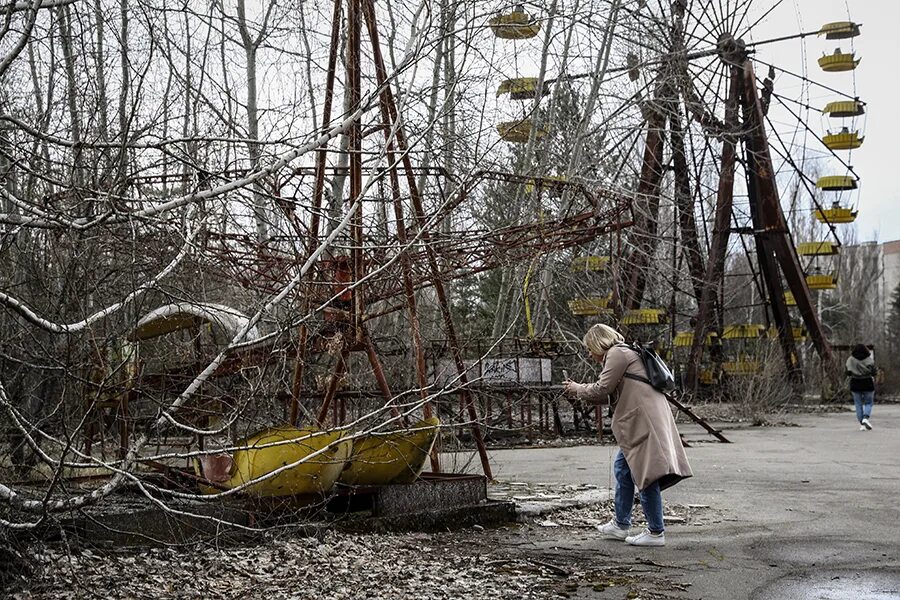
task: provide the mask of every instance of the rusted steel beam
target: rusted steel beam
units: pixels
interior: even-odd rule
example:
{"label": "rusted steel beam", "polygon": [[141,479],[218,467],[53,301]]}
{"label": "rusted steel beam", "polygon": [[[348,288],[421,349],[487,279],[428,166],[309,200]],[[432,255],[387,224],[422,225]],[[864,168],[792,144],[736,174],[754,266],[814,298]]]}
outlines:
{"label": "rusted steel beam", "polygon": [[[326,128],[331,120],[337,57],[340,40],[341,12],[342,0],[334,0],[330,46],[325,88],[322,127]],[[318,233],[321,207],[327,161],[327,142],[321,146],[317,153],[313,196],[313,208],[311,212],[310,231],[310,245],[307,251],[312,252],[318,241]]]}
{"label": "rusted steel beam", "polygon": [[725,125],[728,130],[723,138],[720,177],[718,188],[714,228],[709,256],[703,281],[703,289],[699,302],[691,349],[688,360],[685,389],[697,392],[698,376],[706,336],[713,328],[713,315],[720,282],[724,274],[724,268],[731,228],[735,173],[736,137],[739,125],[738,114],[741,81],[740,72],[737,67],[732,67],[730,88],[725,110]]}
{"label": "rusted steel beam", "polygon": [[[384,85],[380,98],[380,109],[385,137],[387,161],[390,166],[389,173],[391,185],[392,201],[396,223],[398,242],[403,249],[400,258],[403,288],[411,331],[416,379],[420,392],[420,397],[423,401],[423,415],[426,419],[432,417],[433,413],[431,403],[425,400],[428,394],[427,368],[415,293],[412,277],[409,253],[407,249],[408,239],[406,228],[406,216],[403,208],[392,130],[393,120],[389,107],[392,101],[388,85]],[[370,36],[375,52],[380,52],[380,48],[374,16],[368,12],[369,7],[363,7]],[[441,472],[438,453],[434,451],[429,455],[432,471]],[[382,85],[387,76],[382,72],[380,80]]]}
{"label": "rusted steel beam", "polygon": [[[696,226],[690,178],[686,157],[684,128],[681,119],[681,104],[678,91],[667,107],[670,130],[673,166],[675,182],[675,203],[678,214],[679,227],[681,234],[683,256],[687,262],[695,297],[699,303],[703,290],[703,280],[705,269]],[[673,53],[681,53],[684,48],[684,18],[687,4],[680,1],[672,3],[672,23],[671,36]],[[687,68],[683,62],[673,61],[673,74]],[[681,88],[680,95],[687,98],[687,93]]]}
{"label": "rusted steel beam", "polygon": [[[393,394],[384,372],[384,370],[373,343],[367,331],[363,330],[362,335],[363,341],[368,359],[373,370],[374,375],[379,388],[386,403],[390,403],[390,409],[392,417],[399,417],[400,413],[393,401]],[[405,417],[402,424],[407,425]]]}
{"label": "rusted steel beam", "polygon": [[[831,348],[818,317],[798,255],[790,239],[788,227],[780,202],[766,132],[763,108],[756,87],[756,77],[750,60],[745,63],[743,72],[744,82],[745,118],[747,120],[749,149],[755,165],[754,173],[759,184],[761,229],[770,240],[769,247],[776,257],[812,340],[823,362],[830,364],[833,359]],[[783,293],[779,293],[777,298],[770,298],[774,308],[779,309],[784,303]],[[787,322],[783,336],[793,338],[791,325]],[[779,279],[778,288],[782,287]],[[776,290],[769,290],[773,295]]]}
{"label": "rusted steel beam", "polygon": [[810,336],[819,355],[823,362],[830,365],[834,359],[831,345],[825,334],[811,297],[806,279],[795,247],[788,236],[784,235],[775,239],[773,246],[777,258],[782,267],[786,282],[793,295]]}
{"label": "rusted steel beam", "polygon": [[[666,121],[665,114],[658,109],[651,109],[647,122],[647,129],[645,147],[640,179],[635,200],[635,226],[632,234],[635,241],[627,266],[631,272],[625,296],[624,309],[639,309],[642,302],[647,282],[647,269],[657,242],[660,185],[665,168],[663,164],[664,132]],[[657,99],[664,94],[657,94]]]}
{"label": "rusted steel beam", "polygon": [[[768,232],[758,231],[755,237],[755,242],[758,265],[769,297],[768,299],[788,373],[792,380],[799,382],[801,377],[800,366],[789,313],[784,297],[784,291],[778,266],[775,256],[771,237]],[[762,226],[764,219],[761,213],[767,210],[770,205],[761,191],[760,179],[753,174],[758,167],[750,150],[747,154],[747,178],[750,214],[755,227]]]}
{"label": "rusted steel beam", "polygon": [[334,399],[343,376],[346,370],[349,351],[345,346],[339,354],[330,379],[327,385],[325,394],[317,416],[317,423],[319,427],[325,427],[329,409]]}
{"label": "rusted steel beam", "polygon": [[[360,51],[361,17],[359,0],[348,0],[347,20],[346,73],[347,93],[351,112],[357,109],[361,101],[361,78]],[[350,349],[357,347],[362,337],[361,325],[364,308],[363,291],[358,287],[350,288],[351,304],[349,333],[352,339],[343,341],[344,345],[318,414],[318,423],[323,426],[327,417],[329,407],[334,398],[340,378],[347,366],[347,359]],[[362,192],[362,170],[361,155],[362,137],[360,121],[356,119],[347,130],[348,141],[350,189],[346,204],[351,206],[360,199]],[[350,220],[350,235],[353,242],[350,256],[352,281],[360,281],[365,274],[362,252],[363,237],[362,224],[362,204],[360,201]]]}
{"label": "rusted steel beam", "polygon": [[686,157],[684,130],[678,110],[678,104],[674,103],[669,112],[669,118],[675,186],[674,198],[678,214],[679,228],[681,233],[682,249],[684,257],[687,262],[695,295],[698,301],[702,297],[705,268],[698,235],[694,211],[694,205],[689,172]]}
{"label": "rusted steel beam", "polygon": [[[294,367],[291,390],[291,397],[289,415],[289,424],[295,427],[298,423],[299,413],[300,396],[302,392],[302,383],[306,353],[306,348],[308,341],[308,328],[305,323],[298,326],[298,337],[296,353],[294,359]],[[308,309],[308,299],[302,304]]]}
{"label": "rusted steel beam", "polygon": [[[622,218],[630,209],[630,203],[624,202],[603,213],[585,212],[558,220],[504,228],[497,230],[469,230],[465,236],[452,238],[441,236],[430,237],[431,248],[440,259],[441,277],[446,281],[490,270],[504,264],[525,261],[548,252],[569,248],[594,240],[600,235],[632,227],[634,221]],[[389,265],[367,284],[367,298],[370,303],[403,295],[402,279],[398,262]],[[414,285],[417,289],[427,285],[430,275],[425,250],[408,252]],[[282,274],[267,280],[261,276],[253,280],[253,288],[277,290],[277,287],[266,288],[267,282],[277,283],[288,275],[288,268]],[[256,257],[247,256],[246,260],[234,261],[230,264],[235,272],[252,270]],[[325,295],[313,288],[310,293],[313,298],[324,302],[331,294]],[[292,263],[294,258],[270,258],[270,260]],[[321,281],[318,286],[324,290],[328,284]],[[394,240],[387,240],[388,245],[393,245]]]}
{"label": "rusted steel beam", "polygon": [[[323,128],[330,122],[334,92],[337,55],[340,37],[341,13],[342,0],[334,0],[331,36],[323,111]],[[320,216],[327,160],[327,142],[322,145],[317,154],[311,216],[307,252],[311,254],[318,243]],[[299,400],[302,388],[302,383],[308,336],[308,328],[305,323],[298,326],[298,339],[292,383],[289,422],[296,427],[299,416]],[[309,294],[305,294],[301,306],[302,314],[308,313],[310,307]]]}
{"label": "rusted steel beam", "polygon": [[709,433],[718,439],[721,443],[731,443],[722,433],[714,428],[707,422],[696,414],[689,408],[670,395],[665,396],[669,402],[669,403],[685,414]]}
{"label": "rusted steel beam", "polygon": [[[436,293],[445,328],[451,343],[451,350],[460,380],[460,394],[464,398],[471,424],[472,433],[475,440],[484,473],[489,479],[493,479],[491,468],[473,399],[467,387],[468,382],[460,348],[449,307],[449,303],[435,255],[429,244],[430,236],[426,226],[427,220],[414,176],[403,129],[398,125],[396,129],[397,146],[401,153],[416,220],[419,226],[419,234],[425,246],[429,269],[432,276],[432,284]],[[373,49],[373,54],[376,70],[377,83],[384,88],[384,96],[386,100],[391,121],[396,123],[398,119],[396,107],[390,87],[387,82],[385,65],[381,51],[373,0],[362,0],[363,8]]]}
{"label": "rusted steel beam", "polygon": [[[353,281],[361,281],[365,274],[365,266],[363,260],[363,212],[361,199],[362,191],[362,135],[360,119],[356,119],[348,130],[348,139],[350,193],[346,203],[349,207],[355,202],[359,202],[350,222],[351,237],[353,241],[351,256]],[[347,74],[349,105],[351,111],[357,110],[361,102],[361,27],[362,17],[360,0],[348,0],[347,23]],[[363,289],[355,286],[351,291],[352,297],[352,307],[351,324],[355,335],[354,344],[360,340],[362,333],[360,327],[362,323],[361,318],[365,308]]]}
{"label": "rusted steel beam", "polygon": [[786,225],[778,222],[777,216],[781,213],[780,202],[775,185],[771,163],[768,159],[768,146],[761,120],[762,113],[758,103],[755,86],[755,79],[746,80],[748,60],[744,70],[743,106],[746,135],[746,171],[749,208],[753,226],[758,265],[764,281],[773,318],[789,376],[798,386],[802,378],[789,312],[785,300],[781,277],[773,246],[774,238],[780,235],[786,235]]}
{"label": "rusted steel beam", "polygon": [[[388,107],[391,99],[384,88],[380,96],[380,108],[386,145],[386,158],[389,165],[389,173],[393,206],[397,232],[397,241],[402,249],[400,257],[401,276],[411,332],[416,378],[420,391],[420,397],[423,401],[423,415],[426,419],[433,416],[432,403],[425,401],[428,395],[427,369],[415,294],[415,289],[411,274],[411,263],[408,248],[408,237],[406,227],[406,218],[403,206],[393,138],[391,134],[392,119]],[[433,472],[441,472],[435,453],[431,460]]]}

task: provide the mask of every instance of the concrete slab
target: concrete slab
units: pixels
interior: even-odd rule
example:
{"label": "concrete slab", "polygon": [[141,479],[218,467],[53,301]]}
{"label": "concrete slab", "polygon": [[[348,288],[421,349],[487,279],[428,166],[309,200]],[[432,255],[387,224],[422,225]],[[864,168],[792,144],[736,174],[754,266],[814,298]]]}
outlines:
{"label": "concrete slab", "polygon": [[428,474],[413,484],[385,486],[376,489],[374,493],[373,515],[377,517],[400,517],[422,513],[437,513],[482,504],[487,501],[486,480],[483,476],[462,476],[450,474]]}

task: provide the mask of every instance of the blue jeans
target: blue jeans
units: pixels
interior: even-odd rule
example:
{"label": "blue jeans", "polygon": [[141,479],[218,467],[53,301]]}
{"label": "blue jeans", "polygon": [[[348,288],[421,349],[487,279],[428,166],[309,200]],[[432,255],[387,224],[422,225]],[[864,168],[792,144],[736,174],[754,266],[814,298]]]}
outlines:
{"label": "blue jeans", "polygon": [[859,392],[851,392],[855,404],[857,419],[860,423],[865,418],[869,418],[872,412],[874,401],[874,391],[863,391]]}
{"label": "blue jeans", "polygon": [[[620,527],[630,528],[632,523],[632,509],[634,501],[635,486],[631,471],[625,459],[623,452],[619,450],[614,461],[614,473],[616,480],[615,500],[614,501],[616,521]],[[647,522],[648,528],[652,533],[660,533],[664,532],[663,507],[661,493],[658,482],[655,482],[640,492],[640,502]]]}

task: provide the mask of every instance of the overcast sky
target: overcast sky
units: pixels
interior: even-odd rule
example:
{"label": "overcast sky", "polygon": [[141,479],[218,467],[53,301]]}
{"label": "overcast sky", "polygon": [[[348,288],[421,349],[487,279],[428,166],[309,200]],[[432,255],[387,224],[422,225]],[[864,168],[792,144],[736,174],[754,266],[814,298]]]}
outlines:
{"label": "overcast sky", "polygon": [[[862,61],[855,73],[855,83],[860,99],[867,103],[867,117],[864,122],[866,139],[862,148],[853,153],[851,162],[861,179],[861,187],[858,195],[859,215],[857,222],[857,239],[887,241],[900,239],[900,113],[900,87],[897,60],[900,56],[900,4],[894,1],[870,0],[850,0],[850,19],[863,25],[861,36],[852,41]],[[801,30],[797,19],[802,21],[802,31],[814,31],[826,22],[847,20],[848,10],[844,0],[785,0],[760,27],[757,38],[790,34]],[[846,73],[823,73],[815,62],[824,52],[830,53],[839,45],[849,50],[849,43],[830,41],[817,37],[810,37],[804,42],[806,50],[806,68],[811,79],[852,94],[854,76]],[[797,41],[760,48],[760,58],[796,71],[802,70],[802,45]],[[776,92],[780,90],[789,97],[796,92],[797,79],[781,76],[776,83]],[[810,104],[821,107],[835,96],[826,91],[813,88],[810,92]],[[828,122],[813,115],[809,124],[812,129],[822,133]],[[773,5],[770,0],[757,5]]]}

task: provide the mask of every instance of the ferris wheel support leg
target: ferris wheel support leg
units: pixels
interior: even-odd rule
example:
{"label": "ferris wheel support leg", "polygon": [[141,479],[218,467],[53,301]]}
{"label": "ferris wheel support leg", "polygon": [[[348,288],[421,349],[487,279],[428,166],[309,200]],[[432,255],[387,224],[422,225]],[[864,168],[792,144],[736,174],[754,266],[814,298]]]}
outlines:
{"label": "ferris wheel support leg", "polygon": [[679,105],[676,101],[670,109],[669,114],[669,120],[671,132],[672,157],[675,181],[675,202],[678,214],[679,228],[683,242],[682,252],[687,263],[695,296],[699,303],[703,290],[703,279],[705,272],[694,213],[694,209],[690,178],[686,156],[684,131],[678,109]]}
{"label": "ferris wheel support leg", "polygon": [[[660,109],[654,109],[647,119],[647,133],[640,179],[635,200],[635,226],[633,235],[635,239],[634,249],[630,254],[628,264],[631,274],[625,296],[624,309],[640,309],[647,282],[647,269],[649,261],[657,242],[660,185],[665,168],[663,164],[665,115]],[[660,89],[656,95],[657,101],[669,93],[667,85],[665,90]]]}
{"label": "ferris wheel support leg", "polygon": [[[829,364],[832,360],[831,348],[825,335],[813,303],[781,206],[766,133],[763,107],[756,86],[756,76],[751,62],[747,60],[744,65],[744,110],[747,132],[748,160],[753,166],[747,170],[756,193],[751,188],[750,201],[752,214],[755,208],[754,226],[758,247],[762,241],[767,261],[776,261],[795,299],[809,333],[823,362]],[[796,350],[780,278],[776,269],[770,280],[769,288],[770,298],[786,357],[788,369],[799,371],[799,363],[796,359]]]}
{"label": "ferris wheel support leg", "polygon": [[[700,302],[703,291],[705,268],[697,231],[689,171],[686,158],[685,131],[681,118],[681,96],[687,98],[689,93],[682,84],[667,108],[670,129],[672,158],[675,183],[675,203],[678,216],[678,225],[683,242],[682,249],[684,258],[687,262],[693,288],[697,302]],[[672,3],[672,30],[673,50],[680,52],[684,50],[684,19],[687,6],[684,1]],[[677,62],[676,70],[687,67]]]}
{"label": "ferris wheel support leg", "polygon": [[728,129],[724,135],[714,228],[709,257],[706,267],[706,274],[703,280],[703,290],[699,301],[693,339],[689,357],[685,384],[684,388],[695,394],[698,388],[698,374],[706,336],[712,328],[711,323],[719,288],[719,283],[723,276],[726,255],[730,237],[735,173],[736,133],[739,127],[738,118],[738,107],[740,91],[740,73],[737,67],[732,67],[730,91],[726,104],[725,124]]}
{"label": "ferris wheel support leg", "polygon": [[760,129],[761,122],[753,117],[758,105],[754,103],[755,93],[755,82],[749,83],[751,90],[745,89],[749,82],[745,81],[744,104],[745,126],[748,130],[746,158],[746,174],[748,190],[749,211],[751,215],[758,266],[767,292],[769,304],[784,357],[787,372],[792,383],[795,396],[802,392],[802,375],[788,309],[786,305],[779,266],[774,254],[777,236],[787,234],[785,225],[776,218],[781,209],[768,155],[768,148],[764,130]]}

